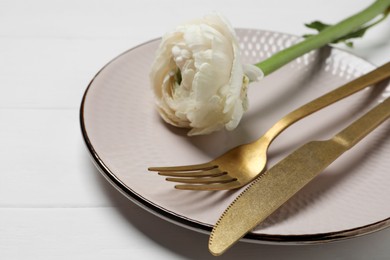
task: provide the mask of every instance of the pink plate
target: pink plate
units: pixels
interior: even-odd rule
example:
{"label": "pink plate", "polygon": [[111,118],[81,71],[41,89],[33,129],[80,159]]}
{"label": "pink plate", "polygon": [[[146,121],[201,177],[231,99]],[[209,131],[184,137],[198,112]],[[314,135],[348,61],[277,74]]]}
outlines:
{"label": "pink plate", "polygon": [[[149,211],[177,224],[202,232],[208,233],[226,207],[239,194],[240,190],[211,192],[174,190],[172,183],[166,182],[163,177],[146,170],[151,166],[183,165],[206,162],[235,146],[256,139],[280,118],[295,108],[348,81],[373,69],[374,65],[343,51],[328,47],[308,54],[287,65],[258,83],[250,85],[249,94],[250,107],[238,128],[231,132],[223,131],[207,136],[187,138],[185,130],[172,127],[164,123],[156,112],[148,75],[151,63],[160,39],[145,43],[122,54],[106,65],[94,78],[85,92],[81,108],[81,123],[83,136],[94,161],[103,174],[116,188],[133,201]],[[341,157],[312,182],[246,237],[247,241],[266,243],[315,243],[352,237],[382,229],[390,225],[390,158],[390,122],[386,122],[351,150]],[[329,138],[369,108],[390,95],[390,85],[383,84],[371,89],[367,89],[321,111],[293,125],[278,137],[269,149],[269,167],[295,149],[310,140]],[[244,63],[255,63],[298,41],[298,37],[270,31],[237,29]]]}

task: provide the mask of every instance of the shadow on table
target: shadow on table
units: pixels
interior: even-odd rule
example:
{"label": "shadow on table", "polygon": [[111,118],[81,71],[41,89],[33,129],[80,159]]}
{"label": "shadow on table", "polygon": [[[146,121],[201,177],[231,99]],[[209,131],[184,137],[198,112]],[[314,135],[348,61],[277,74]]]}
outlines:
{"label": "shadow on table", "polygon": [[118,211],[128,222],[131,226],[137,229],[156,244],[184,259],[273,259],[271,260],[286,259],[292,260],[315,259],[319,260],[326,259],[341,259],[345,260],[352,259],[388,259],[390,235],[389,229],[353,239],[318,245],[288,246],[284,245],[266,245],[251,243],[239,242],[230,249],[223,255],[217,258],[211,255],[208,250],[208,235],[187,229],[162,219],[135,205],[120,193],[99,174],[101,173],[96,172],[97,182],[100,183],[102,190],[112,202]]}

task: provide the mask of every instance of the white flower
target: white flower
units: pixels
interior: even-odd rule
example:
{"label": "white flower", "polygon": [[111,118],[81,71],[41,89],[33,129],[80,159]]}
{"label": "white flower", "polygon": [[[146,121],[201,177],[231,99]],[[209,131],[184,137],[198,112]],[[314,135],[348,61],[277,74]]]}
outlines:
{"label": "white flower", "polygon": [[242,65],[240,61],[240,54],[237,40],[234,30],[224,18],[217,14],[210,14],[198,20],[179,26],[172,32],[165,35],[157,51],[150,75],[159,113],[166,122],[179,127],[191,128],[188,135],[197,135],[206,134],[223,129],[232,130],[236,128],[248,106],[247,99],[247,87],[250,81],[259,80],[263,75],[260,69],[252,65]]}

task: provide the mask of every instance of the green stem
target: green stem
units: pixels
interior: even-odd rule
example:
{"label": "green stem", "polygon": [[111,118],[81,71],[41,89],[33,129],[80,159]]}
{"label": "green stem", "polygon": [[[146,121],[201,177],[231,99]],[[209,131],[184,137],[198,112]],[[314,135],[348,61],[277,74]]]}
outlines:
{"label": "green stem", "polygon": [[261,69],[265,76],[269,74],[293,60],[312,50],[323,47],[324,46],[343,36],[356,30],[361,26],[373,19],[379,15],[385,13],[390,6],[390,0],[376,0],[373,4],[360,12],[336,24],[327,28],[315,35],[311,36],[300,42],[273,55],[269,58],[260,62],[255,65]]}

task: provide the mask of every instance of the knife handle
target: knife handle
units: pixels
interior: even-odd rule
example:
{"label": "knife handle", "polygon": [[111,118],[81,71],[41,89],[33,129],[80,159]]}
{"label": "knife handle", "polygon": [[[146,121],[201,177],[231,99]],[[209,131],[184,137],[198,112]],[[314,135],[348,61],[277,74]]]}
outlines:
{"label": "knife handle", "polygon": [[382,102],[346,128],[333,137],[332,140],[336,141],[348,149],[352,148],[356,144],[377,127],[387,119],[390,117],[390,97]]}

